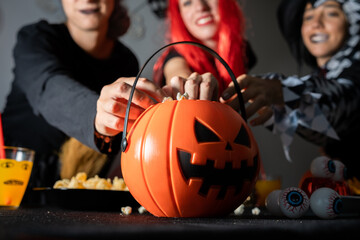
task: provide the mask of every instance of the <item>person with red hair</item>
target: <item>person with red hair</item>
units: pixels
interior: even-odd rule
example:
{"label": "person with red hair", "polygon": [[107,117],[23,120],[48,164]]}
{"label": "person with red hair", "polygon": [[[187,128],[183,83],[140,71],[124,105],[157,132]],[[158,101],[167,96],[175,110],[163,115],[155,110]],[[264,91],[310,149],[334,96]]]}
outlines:
{"label": "person with red hair", "polygon": [[[236,0],[168,0],[167,19],[169,30],[168,42],[190,41],[200,43],[210,48],[218,53],[228,64],[236,76],[247,73],[250,68],[254,66],[256,58],[245,38],[245,19],[239,4]],[[154,65],[154,80],[159,86],[170,85],[175,89],[182,93],[186,88],[186,84],[192,80],[198,83],[209,81],[214,90],[212,95],[213,100],[218,100],[218,93],[222,93],[231,81],[230,77],[224,66],[208,53],[196,46],[181,44],[177,44],[166,50]]]}

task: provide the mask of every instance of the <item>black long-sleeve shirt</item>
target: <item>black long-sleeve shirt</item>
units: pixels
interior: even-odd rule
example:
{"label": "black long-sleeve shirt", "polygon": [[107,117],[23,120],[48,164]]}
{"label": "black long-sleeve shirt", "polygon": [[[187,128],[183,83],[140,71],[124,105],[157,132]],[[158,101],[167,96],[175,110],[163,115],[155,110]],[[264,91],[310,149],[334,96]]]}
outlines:
{"label": "black long-sleeve shirt", "polygon": [[113,82],[119,77],[136,76],[138,69],[138,63],[136,57],[129,49],[119,42],[115,46],[114,52],[110,58],[105,60],[99,60],[92,57],[82,50],[72,39],[65,25],[61,24],[51,25],[44,21],[26,26],[19,31],[14,52],[15,67],[14,72],[15,77],[2,117],[3,118],[5,141],[10,144],[28,147],[40,152],[56,152],[68,136],[74,137],[90,147],[96,149],[94,142],[94,120],[96,112],[96,102],[102,87]]}
{"label": "black long-sleeve shirt", "polygon": [[7,98],[7,102],[2,115],[5,142],[7,145],[27,147],[36,151],[37,156],[56,154],[64,142],[69,137],[73,137],[92,148],[97,150],[94,140],[94,120],[96,113],[96,103],[103,86],[111,83],[120,77],[136,76],[139,66],[135,55],[125,46],[121,42],[117,41],[111,57],[105,60],[95,59],[80,48],[72,39],[67,28],[64,24],[50,24],[43,20],[37,23],[25,26],[18,32],[16,45],[13,52],[15,61],[14,78],[11,91]]}

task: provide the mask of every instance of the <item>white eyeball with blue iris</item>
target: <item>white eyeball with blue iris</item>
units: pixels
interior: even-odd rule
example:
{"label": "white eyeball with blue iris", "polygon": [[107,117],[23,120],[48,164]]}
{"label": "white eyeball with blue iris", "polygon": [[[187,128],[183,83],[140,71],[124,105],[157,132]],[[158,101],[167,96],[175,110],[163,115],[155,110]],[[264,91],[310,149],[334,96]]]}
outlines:
{"label": "white eyeball with blue iris", "polygon": [[316,157],[311,163],[310,170],[312,174],[314,177],[331,178],[333,177],[336,171],[336,166],[333,160],[332,161],[329,157],[323,156],[318,156],[320,157]]}
{"label": "white eyeball with blue iris", "polygon": [[295,187],[291,187],[284,189],[281,193],[279,197],[279,202],[280,208],[283,214],[288,217],[291,218],[298,218],[302,216],[308,211],[310,204],[310,203],[309,199],[307,195],[302,189]]}
{"label": "white eyeball with blue iris", "polygon": [[330,219],[334,218],[339,214],[340,214],[342,207],[342,201],[339,194],[334,190],[333,189],[324,187],[325,188],[320,188],[313,192],[310,199],[310,203],[311,209],[314,213],[316,215],[321,218],[326,219]]}

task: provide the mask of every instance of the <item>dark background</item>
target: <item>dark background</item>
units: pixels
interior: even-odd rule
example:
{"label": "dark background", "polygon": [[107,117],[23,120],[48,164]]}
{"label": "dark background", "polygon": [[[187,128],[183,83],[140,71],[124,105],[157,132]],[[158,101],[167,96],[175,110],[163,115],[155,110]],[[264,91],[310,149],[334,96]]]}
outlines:
{"label": "dark background", "polygon": [[[276,0],[239,0],[247,18],[247,36],[258,58],[257,64],[251,73],[280,72],[289,75],[298,74],[306,74],[306,68],[300,73],[294,60],[291,56],[287,46],[281,36],[276,22],[276,9],[280,1]],[[46,19],[51,22],[62,22],[64,18],[59,0],[0,0],[0,7],[0,112],[3,108],[13,76],[12,71],[13,66],[12,51],[15,41],[16,33],[21,26],[42,19]],[[288,162],[284,157],[279,137],[274,135],[262,127],[255,127],[253,132],[260,148],[261,155],[267,175],[272,176],[277,176],[282,178],[283,187],[297,186],[303,174],[309,169],[311,160],[319,154],[316,147],[297,137],[295,139],[291,149],[292,163]],[[125,0],[131,16],[132,25],[129,31],[121,40],[134,51],[142,65],[147,58],[163,44],[164,22],[156,17],[144,0]],[[151,78],[151,65],[144,72],[144,77]]]}

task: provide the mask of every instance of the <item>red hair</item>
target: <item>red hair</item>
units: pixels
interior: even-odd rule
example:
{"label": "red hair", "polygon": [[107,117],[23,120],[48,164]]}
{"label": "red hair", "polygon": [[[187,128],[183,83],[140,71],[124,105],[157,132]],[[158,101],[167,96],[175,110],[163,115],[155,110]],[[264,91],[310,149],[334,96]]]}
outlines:
{"label": "red hair", "polygon": [[[220,19],[218,33],[218,48],[216,51],[228,64],[233,71],[236,77],[247,71],[246,66],[246,49],[244,37],[245,19],[242,11],[236,0],[219,0],[219,9]],[[221,63],[216,60],[214,66],[214,58],[203,50],[195,46],[179,44],[174,46],[177,52],[183,56],[192,70],[201,74],[207,72],[211,72],[218,80],[220,93],[224,90],[231,81],[231,79],[228,73]],[[186,41],[201,42],[190,34],[185,25],[180,14],[178,0],[168,0],[167,19],[170,29],[170,34],[168,38],[171,42]],[[161,85],[163,78],[162,69],[164,60],[169,50],[167,50],[158,60],[154,67],[154,81],[160,85]]]}

